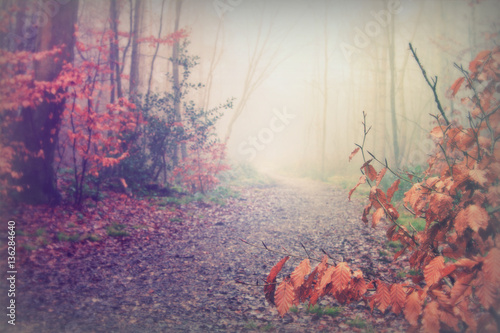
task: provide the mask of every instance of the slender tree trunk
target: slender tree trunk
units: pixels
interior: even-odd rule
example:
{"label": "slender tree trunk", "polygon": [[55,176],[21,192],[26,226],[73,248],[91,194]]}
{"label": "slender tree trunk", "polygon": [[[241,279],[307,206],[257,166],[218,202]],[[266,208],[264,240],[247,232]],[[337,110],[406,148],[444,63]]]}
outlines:
{"label": "slender tree trunk", "polygon": [[[57,187],[53,163],[58,140],[61,118],[65,105],[65,100],[54,102],[48,102],[47,99],[51,100],[53,96],[50,92],[46,92],[46,98],[36,109],[28,108],[22,110],[20,127],[18,131],[29,153],[26,160],[20,162],[23,175],[21,181],[26,187],[22,199],[27,202],[34,203],[58,203],[60,196]],[[64,45],[62,53],[56,56],[46,57],[34,63],[35,80],[50,82],[57,78],[60,73],[65,62],[71,63],[73,59],[74,35],[74,27],[77,20],[78,0],[73,0],[59,7],[59,11],[48,19],[47,23],[39,28],[37,39],[37,51],[46,51]]]}
{"label": "slender tree trunk", "polygon": [[134,13],[133,33],[132,40],[131,60],[130,71],[130,75],[129,94],[132,102],[135,102],[136,96],[138,94],[139,78],[139,64],[140,60],[139,47],[138,39],[140,38],[140,30],[142,19],[143,8],[142,4],[142,0],[136,0],[135,4]]}
{"label": "slender tree trunk", "polygon": [[220,53],[218,50],[219,38],[222,33],[223,38],[224,37],[223,26],[223,19],[220,19],[218,24],[217,31],[215,39],[213,46],[213,51],[210,64],[205,91],[205,94],[203,100],[203,105],[204,109],[208,109],[209,107],[210,96],[212,87],[213,78],[213,74],[215,69],[217,65],[220,60],[222,54],[224,42],[224,38],[222,39],[222,45]]}
{"label": "slender tree trunk", "polygon": [[326,151],[326,140],[327,132],[326,134],[327,124],[328,98],[328,36],[327,11],[327,2],[325,2],[325,6],[324,31],[324,58],[323,91],[323,105],[322,122],[321,157],[321,178],[325,180],[325,171],[326,163],[325,159]]}
{"label": "slender tree trunk", "polygon": [[[176,41],[173,46],[172,57],[173,84],[174,94],[174,109],[176,122],[182,123],[181,102],[181,89],[179,75],[179,41]],[[180,19],[182,4],[182,0],[176,0],[176,9],[174,28],[174,32],[179,30]],[[180,149],[181,153],[181,158],[185,159],[187,156],[186,144],[182,141]],[[174,165],[178,165],[179,159],[179,154],[178,147],[176,147],[173,158]]]}
{"label": "slender tree trunk", "polygon": [[398,125],[396,115],[396,91],[395,87],[396,83],[395,55],[395,42],[394,19],[391,19],[390,26],[388,30],[388,45],[390,73],[390,100],[392,132],[392,141],[394,156],[394,162],[396,166],[399,166],[400,160],[400,150],[398,138]]}
{"label": "slender tree trunk", "polygon": [[[158,43],[157,42],[155,50],[151,63],[149,78],[148,83],[147,94],[145,95],[149,95],[151,90],[151,86],[154,69],[154,64],[157,57],[158,52],[160,44]],[[163,23],[163,14],[164,10],[165,0],[163,0],[162,3],[160,15],[160,20],[158,34],[158,39],[161,38],[162,29]]]}
{"label": "slender tree trunk", "polygon": [[115,96],[120,99],[122,96],[122,89],[120,72],[119,53],[118,30],[118,20],[119,16],[117,4],[117,0],[111,0],[110,5],[110,12],[111,28],[113,32],[113,38],[111,42],[110,55],[110,60],[112,72],[110,73],[112,89],[110,99],[112,104],[115,100]]}

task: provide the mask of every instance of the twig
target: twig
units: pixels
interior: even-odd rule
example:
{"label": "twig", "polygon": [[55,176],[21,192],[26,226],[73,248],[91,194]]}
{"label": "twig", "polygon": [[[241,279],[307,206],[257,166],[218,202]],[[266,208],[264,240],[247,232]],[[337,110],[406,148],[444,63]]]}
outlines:
{"label": "twig", "polygon": [[413,184],[415,184],[416,183],[409,179],[407,179],[405,178],[396,172],[392,170],[393,169],[389,167],[387,160],[385,160],[385,163],[381,162],[376,156],[369,151],[366,152],[376,161],[382,165],[395,176],[400,179],[406,182]]}
{"label": "twig", "polygon": [[441,114],[447,125],[451,124],[446,116],[444,111],[439,100],[436,89],[437,83],[437,76],[435,76],[432,83],[430,82],[428,78],[425,70],[421,64],[413,47],[411,43],[409,43],[409,46],[412,53],[427,83],[431,89],[432,89],[437,107]]}
{"label": "twig", "polygon": [[[320,250],[326,255],[333,260],[334,258],[327,252],[322,248]],[[334,263],[335,265],[335,262]]]}
{"label": "twig", "polygon": [[310,259],[311,257],[309,253],[301,241],[300,244],[308,256]]}

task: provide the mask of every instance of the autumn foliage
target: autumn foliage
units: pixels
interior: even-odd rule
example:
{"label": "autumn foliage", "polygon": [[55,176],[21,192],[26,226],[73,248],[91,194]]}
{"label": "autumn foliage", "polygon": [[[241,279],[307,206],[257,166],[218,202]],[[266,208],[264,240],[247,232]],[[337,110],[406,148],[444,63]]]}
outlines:
{"label": "autumn foliage", "polygon": [[[37,63],[58,62],[66,45],[59,45],[47,51],[22,50],[0,46],[0,99],[3,103],[0,107],[0,195],[8,197],[18,197],[30,192],[30,181],[22,182],[24,176],[19,164],[33,157],[46,164],[54,176],[56,189],[61,192],[63,201],[71,201],[79,208],[88,196],[97,198],[101,187],[118,179],[125,188],[130,184],[137,190],[156,182],[165,186],[180,185],[183,189],[194,192],[207,192],[217,184],[217,174],[228,167],[224,162],[226,146],[216,143],[214,125],[219,116],[212,116],[213,110],[204,110],[183,99],[176,102],[182,106],[174,112],[173,100],[188,93],[188,88],[202,86],[189,83],[187,79],[196,63],[195,57],[187,57],[187,49],[181,48],[181,63],[183,80],[178,88],[166,86],[159,89],[165,90],[163,99],[148,91],[147,96],[133,95],[130,77],[124,69],[127,58],[127,51],[132,39],[132,33],[112,29],[114,25],[107,22],[100,28],[75,25],[74,44],[74,59],[62,62],[60,69],[51,80],[42,80],[36,76]],[[55,153],[46,158],[47,151],[27,146],[19,130],[27,128],[24,114],[30,112],[41,124],[42,132],[54,147]],[[187,38],[188,34],[182,29],[166,36],[139,38],[137,42],[151,47],[170,45]],[[50,127],[42,122],[43,115],[39,109],[42,104],[49,105],[47,116],[55,125]],[[180,146],[189,148],[189,155],[178,158]],[[6,8],[2,13],[19,13],[23,8]],[[8,30],[9,19],[0,23],[0,29]],[[52,106],[58,102],[62,107],[56,111]],[[177,94],[174,89],[182,89]]]}
{"label": "autumn foliage", "polygon": [[[500,328],[500,212],[499,208],[500,198],[500,147],[497,143],[500,137],[500,104],[497,99],[500,76],[500,48],[480,52],[467,69],[457,66],[462,75],[451,87],[449,94],[455,97],[461,89],[470,96],[461,99],[468,111],[466,124],[461,124],[459,118],[449,122],[436,115],[436,126],[430,133],[436,147],[428,159],[428,168],[420,175],[393,171],[386,162],[381,162],[361,145],[354,150],[349,159],[361,151],[365,161],[361,168],[362,176],[349,195],[360,185],[366,183],[371,187],[368,203],[362,213],[362,221],[374,227],[388,221],[387,238],[402,243],[402,249],[394,255],[394,260],[406,254],[410,265],[417,273],[408,282],[389,284],[381,280],[367,280],[359,270],[354,271],[344,262],[329,264],[329,257],[304,259],[295,269],[291,275],[276,283],[278,274],[289,257],[285,257],[271,269],[264,289],[267,300],[276,306],[280,315],[285,315],[291,306],[308,301],[312,306],[322,297],[331,296],[342,304],[363,300],[372,310],[389,311],[404,315],[409,324],[426,332],[437,332],[441,329],[476,332],[497,332]],[[405,209],[417,219],[425,219],[425,230],[419,232],[411,225],[403,225],[399,220],[399,209]],[[411,182],[411,189],[405,193],[402,205],[393,203],[392,199],[401,182]],[[387,171],[395,174],[398,179],[385,191],[379,186]],[[319,260],[317,266],[311,269],[310,260]],[[365,137],[368,132],[365,119]],[[376,163],[382,166],[377,171]]]}

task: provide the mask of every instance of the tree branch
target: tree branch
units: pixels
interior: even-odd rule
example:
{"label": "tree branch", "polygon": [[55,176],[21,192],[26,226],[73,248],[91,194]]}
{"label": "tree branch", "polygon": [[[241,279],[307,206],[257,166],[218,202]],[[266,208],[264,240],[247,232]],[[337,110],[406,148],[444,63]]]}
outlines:
{"label": "tree branch", "polygon": [[413,47],[411,43],[409,43],[409,46],[412,53],[427,83],[432,90],[434,95],[437,106],[437,107],[446,123],[446,125],[449,125],[450,123],[442,107],[438,97],[436,89],[437,83],[437,76],[434,78],[432,83],[430,82],[428,78],[425,70],[421,64]]}

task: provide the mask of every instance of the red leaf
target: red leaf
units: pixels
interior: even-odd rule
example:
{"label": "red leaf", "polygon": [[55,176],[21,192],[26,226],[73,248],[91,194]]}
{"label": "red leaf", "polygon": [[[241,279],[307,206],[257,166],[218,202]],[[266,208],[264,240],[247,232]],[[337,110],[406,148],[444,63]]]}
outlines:
{"label": "red leaf", "polygon": [[319,281],[319,284],[318,284],[316,289],[320,295],[324,292],[325,287],[330,283],[332,282],[332,275],[334,271],[335,267],[333,266],[332,266],[327,269],[326,270]]}
{"label": "red leaf", "polygon": [[471,228],[473,231],[478,232],[479,228],[486,229],[488,225],[489,217],[487,212],[484,208],[477,205],[469,205],[458,213],[455,220],[455,229],[459,235],[462,235],[467,227]]}
{"label": "red leaf", "polygon": [[380,311],[384,313],[385,311],[391,303],[391,296],[389,290],[387,286],[384,282],[380,281],[378,281],[377,291],[373,297],[374,297],[375,304],[378,308]]}
{"label": "red leaf", "polygon": [[375,228],[378,223],[379,223],[380,219],[384,216],[385,212],[383,208],[379,208],[373,213],[372,218],[372,227]]}
{"label": "red leaf", "polygon": [[270,273],[266,279],[266,284],[264,287],[265,295],[267,300],[272,304],[274,304],[274,295],[276,279],[277,274],[280,272],[283,266],[290,257],[286,256],[281,260],[271,269]]}
{"label": "red leaf", "polygon": [[299,288],[304,282],[304,277],[311,272],[311,268],[309,259],[306,258],[296,267],[294,271],[291,275],[291,280],[294,287],[295,288]]}
{"label": "red leaf", "polygon": [[277,288],[275,295],[277,309],[281,317],[282,317],[287,313],[289,309],[292,304],[295,297],[294,289],[292,283],[288,280],[283,280]]}
{"label": "red leaf", "polygon": [[360,148],[358,147],[352,151],[349,157],[349,161],[351,161],[354,156],[359,152]]}
{"label": "red leaf", "polygon": [[377,188],[379,186],[381,181],[383,178],[387,170],[387,168],[383,168],[378,174],[376,180],[376,184]]}
{"label": "red leaf", "polygon": [[495,285],[500,285],[500,249],[496,248],[492,248],[489,252],[485,258],[483,264],[484,264],[483,268],[485,276],[485,279],[489,281]]}
{"label": "red leaf", "polygon": [[460,77],[462,78],[458,78],[452,85],[450,89],[451,89],[452,93],[452,97],[454,97],[460,88],[465,79],[464,77]]}
{"label": "red leaf", "polygon": [[366,174],[371,181],[375,180],[377,177],[377,173],[375,169],[372,165],[368,164],[367,164],[364,169]]}
{"label": "red leaf", "polygon": [[348,197],[349,201],[350,201],[352,194],[356,189],[359,185],[366,183],[366,176],[364,175],[362,175],[359,180],[357,184],[356,183],[355,187],[350,190]]}
{"label": "red leaf", "polygon": [[395,314],[399,314],[402,310],[404,307],[406,298],[406,294],[401,284],[393,284],[390,289],[390,293],[391,299],[392,310]]}
{"label": "red leaf", "polygon": [[418,319],[420,315],[422,308],[419,296],[417,291],[414,291],[407,297],[404,309],[404,313],[405,317],[412,326],[417,326],[418,324]]}
{"label": "red leaf", "polygon": [[351,280],[351,274],[350,269],[347,264],[348,263],[342,262],[340,262],[335,268],[333,272],[331,280],[332,280],[333,288],[334,293],[336,291],[340,292],[347,288],[350,280]]}
{"label": "red leaf", "polygon": [[444,267],[444,258],[441,256],[439,256],[435,258],[424,268],[424,275],[426,283],[429,287],[434,284],[441,280],[442,276],[442,271]]}
{"label": "red leaf", "polygon": [[439,333],[440,329],[439,311],[438,307],[438,303],[434,301],[433,301],[428,304],[425,306],[422,322],[424,331],[426,332],[433,333]]}

